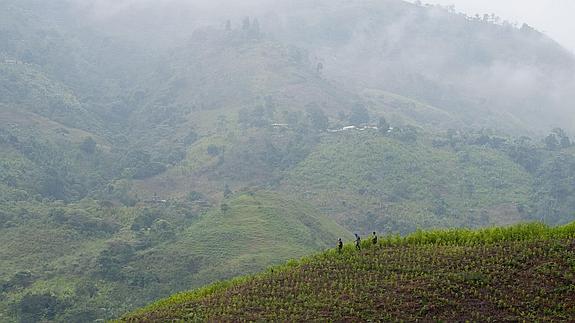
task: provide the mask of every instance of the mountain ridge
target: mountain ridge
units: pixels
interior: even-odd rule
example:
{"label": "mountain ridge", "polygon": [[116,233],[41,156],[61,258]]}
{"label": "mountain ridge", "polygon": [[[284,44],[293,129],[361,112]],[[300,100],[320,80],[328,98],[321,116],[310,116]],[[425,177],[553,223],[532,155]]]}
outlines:
{"label": "mountain ridge", "polygon": [[377,232],[408,234],[420,229],[501,225],[540,220],[552,226],[572,222],[575,209],[575,149],[570,137],[573,133],[571,55],[533,28],[512,26],[492,17],[466,17],[441,7],[419,6],[400,1],[267,1],[233,2],[226,0],[193,3],[186,0],[152,1],[8,0],[0,3],[0,245],[0,320],[85,322],[112,318],[177,291],[259,271],[267,266],[332,246],[338,237],[348,238],[351,231],[363,234]]}

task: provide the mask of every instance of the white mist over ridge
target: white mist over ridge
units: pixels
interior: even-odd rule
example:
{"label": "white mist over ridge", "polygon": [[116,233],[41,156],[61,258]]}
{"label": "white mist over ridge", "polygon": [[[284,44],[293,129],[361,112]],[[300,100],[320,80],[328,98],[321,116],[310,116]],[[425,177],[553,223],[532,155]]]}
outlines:
{"label": "white mist over ridge", "polygon": [[[165,16],[160,8],[170,12],[177,12],[179,17],[183,19],[195,18],[198,22],[209,23],[215,18],[235,18],[245,15],[272,15],[303,5],[303,1],[265,0],[231,1],[227,0],[155,0],[97,0],[93,1],[75,0],[69,0],[91,10],[95,17],[105,19],[129,12],[136,14],[150,9],[156,12],[163,23],[170,24],[173,16]],[[424,4],[436,4],[444,6],[453,6],[456,12],[461,12],[471,16],[488,14],[493,15],[511,23],[520,26],[525,23],[544,33],[557,41],[575,54],[575,37],[571,31],[575,29],[575,24],[571,18],[572,13],[575,12],[575,2],[568,0],[508,0],[504,1],[486,0],[437,0],[419,1],[409,0],[409,2],[420,2]],[[313,3],[304,2],[310,7],[324,4],[321,0]],[[359,0],[348,3],[366,3],[370,1]]]}
{"label": "white mist over ridge", "polygon": [[575,30],[575,23],[571,17],[575,11],[575,1],[569,0],[507,0],[503,1],[497,0],[428,0],[422,2],[427,3],[445,5],[454,5],[456,11],[465,13],[472,16],[476,14],[494,14],[501,17],[502,19],[521,24],[526,23],[548,35],[556,40],[575,54],[575,37],[572,31]]}
{"label": "white mist over ridge", "polygon": [[[155,70],[150,58],[160,60],[160,67],[171,60],[171,52],[188,48],[195,32],[204,29],[223,32],[229,20],[231,30],[241,31],[245,18],[258,19],[258,27],[265,39],[303,50],[311,61],[325,63],[324,76],[341,84],[356,94],[366,89],[378,89],[417,99],[454,114],[465,115],[465,125],[506,130],[519,128],[540,135],[557,126],[573,129],[574,119],[575,59],[573,54],[537,29],[497,21],[493,16],[475,18],[471,12],[466,17],[446,8],[430,8],[399,0],[318,0],[313,2],[301,0],[199,1],[193,0],[94,0],[60,0],[59,4],[74,3],[80,10],[68,16],[93,33],[88,37],[101,37],[102,46],[87,42],[87,53],[100,52],[105,62],[106,77],[113,75],[129,86],[137,78],[142,77],[142,70]],[[511,113],[513,120],[507,120],[502,114]],[[39,0],[22,0],[39,5]],[[127,69],[134,74],[127,78]]]}

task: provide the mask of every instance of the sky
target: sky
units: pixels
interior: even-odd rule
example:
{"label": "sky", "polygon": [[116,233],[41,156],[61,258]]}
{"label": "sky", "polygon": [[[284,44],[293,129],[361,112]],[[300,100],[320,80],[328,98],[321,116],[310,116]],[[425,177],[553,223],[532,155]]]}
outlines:
{"label": "sky", "polygon": [[466,13],[470,15],[489,13],[493,13],[505,20],[521,24],[526,23],[551,37],[575,54],[575,0],[423,0],[422,3],[428,3],[446,5],[455,5],[457,11]]}

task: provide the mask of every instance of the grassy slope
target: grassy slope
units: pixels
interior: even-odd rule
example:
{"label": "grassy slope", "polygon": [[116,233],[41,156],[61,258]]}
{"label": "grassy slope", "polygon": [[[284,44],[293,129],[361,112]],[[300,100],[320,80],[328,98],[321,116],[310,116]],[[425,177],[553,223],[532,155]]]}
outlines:
{"label": "grassy slope", "polygon": [[[295,257],[300,257],[331,246],[338,237],[349,238],[350,234],[328,218],[318,215],[315,209],[306,204],[271,193],[247,193],[236,195],[226,200],[229,208],[224,215],[219,208],[214,208],[207,213],[191,220],[185,220],[161,216],[163,220],[178,226],[171,238],[142,249],[135,247],[142,241],[139,233],[133,232],[130,227],[136,217],[143,212],[142,208],[102,209],[92,203],[67,207],[71,210],[85,210],[89,214],[106,220],[118,226],[118,230],[109,234],[80,232],[70,225],[56,223],[46,212],[51,205],[32,205],[21,203],[13,206],[23,212],[17,222],[5,222],[0,212],[0,242],[5,248],[0,249],[0,282],[7,281],[17,272],[30,271],[34,281],[30,287],[13,289],[1,294],[0,318],[14,318],[9,305],[29,293],[41,293],[49,291],[63,299],[76,302],[75,310],[80,311],[83,307],[96,311],[99,318],[109,318],[182,290],[201,286],[212,282],[262,270],[271,264],[277,264]],[[100,261],[105,253],[114,250],[114,246],[124,246],[133,251],[121,255],[116,281],[108,279],[100,273]],[[75,291],[80,283],[91,282],[97,287],[98,293],[92,298],[78,300]],[[71,317],[59,317],[64,322]],[[169,208],[165,213],[171,217]]]}
{"label": "grassy slope", "polygon": [[495,114],[486,114],[481,117],[486,118],[480,122],[472,118],[453,111],[444,110],[429,104],[410,97],[403,96],[396,93],[375,89],[366,89],[361,92],[362,97],[370,108],[374,111],[385,116],[392,124],[399,125],[415,125],[429,129],[460,129],[477,122],[474,127],[476,129],[486,128],[487,129],[529,129],[529,125],[511,113],[502,111]]}
{"label": "grassy slope", "polygon": [[[32,273],[33,283],[26,288],[17,288],[1,293],[2,297],[0,304],[0,321],[4,320],[11,321],[15,320],[11,312],[11,306],[24,295],[30,293],[40,293],[49,291],[69,299],[73,297],[75,285],[85,275],[93,269],[93,262],[100,252],[106,248],[106,242],[112,237],[105,235],[92,235],[80,232],[68,226],[53,222],[47,214],[47,210],[63,205],[19,202],[4,206],[3,211],[9,214],[19,209],[21,214],[19,218],[11,221],[0,216],[0,244],[5,247],[0,249],[0,282],[8,281],[15,273],[26,271]],[[88,203],[83,205],[68,206],[70,210],[85,210],[91,214],[102,216],[94,204]],[[127,221],[122,218],[129,213],[116,211],[108,215],[118,222]],[[103,288],[106,283],[102,281],[98,286]],[[118,238],[123,234],[117,233],[114,238]]]}
{"label": "grassy slope", "polygon": [[[350,132],[326,136],[320,146],[288,175],[283,187],[287,191],[303,197],[352,227],[361,227],[368,231],[370,225],[381,231],[404,232],[424,227],[461,225],[465,224],[487,225],[492,224],[501,225],[510,224],[520,219],[515,206],[527,201],[532,180],[531,176],[502,153],[488,148],[469,146],[458,152],[447,148],[435,148],[426,141],[408,144],[372,133]],[[502,208],[509,209],[502,218],[497,210]],[[446,210],[443,215],[436,208],[443,205]]]}
{"label": "grassy slope", "polygon": [[[84,190],[88,185],[92,185],[91,189],[104,181],[104,175],[112,161],[109,154],[110,147],[108,141],[92,133],[75,128],[70,128],[33,113],[12,110],[8,109],[0,112],[0,194],[0,201],[20,201],[35,197],[39,200],[41,191],[46,191],[42,183],[48,177],[57,178],[65,182],[63,189],[69,197],[85,194]],[[81,143],[87,138],[95,139],[98,149],[94,154],[86,154],[81,148]],[[5,108],[0,104],[0,109]]]}
{"label": "grassy slope", "polygon": [[458,230],[431,232],[418,232],[405,238],[392,237],[385,239],[375,248],[366,241],[360,253],[348,244],[341,255],[334,250],[282,266],[258,275],[216,284],[191,292],[179,294],[124,317],[122,321],[139,322],[182,320],[248,321],[267,320],[307,321],[312,320],[344,320],[349,321],[388,320],[444,320],[448,321],[485,320],[568,320],[575,316],[575,302],[571,296],[575,290],[575,222],[563,227],[549,228],[539,224],[522,225],[506,228],[484,229],[480,231]]}
{"label": "grassy slope", "polygon": [[[141,196],[151,196],[156,193],[166,197],[181,197],[192,191],[199,191],[219,202],[225,182],[234,189],[248,186],[254,183],[267,185],[269,180],[274,188],[287,195],[302,198],[336,219],[339,223],[355,230],[368,231],[375,229],[379,231],[407,233],[419,228],[471,225],[505,225],[515,223],[524,217],[518,208],[528,203],[533,185],[533,177],[502,152],[486,147],[468,145],[454,149],[447,147],[434,147],[427,135],[421,135],[417,143],[407,143],[372,132],[351,131],[343,133],[327,133],[322,135],[319,145],[312,147],[310,156],[284,170],[275,169],[273,173],[263,173],[259,181],[253,176],[238,182],[227,172],[231,166],[236,174],[260,174],[255,163],[233,163],[229,154],[232,143],[238,143],[222,136],[204,137],[189,148],[187,159],[163,174],[141,181],[135,181],[134,192]],[[219,156],[209,156],[206,149],[210,145],[228,148],[226,164],[219,165]],[[276,147],[282,144],[281,138],[286,135],[264,133],[250,134],[258,138],[265,134]],[[252,154],[256,160],[265,158],[267,154],[263,151]],[[281,179],[281,184],[278,188],[273,181],[277,178]]]}
{"label": "grassy slope", "polygon": [[445,129],[462,127],[463,122],[456,117],[445,111],[425,103],[393,93],[375,89],[366,89],[361,92],[362,97],[370,108],[380,114],[383,114],[390,123],[397,125],[406,125],[404,124],[416,125],[425,127],[428,126]]}
{"label": "grassy slope", "polygon": [[[327,218],[320,216],[308,205],[270,193],[249,193],[236,196],[224,202],[229,206],[229,210],[213,209],[185,231],[176,243],[164,245],[161,251],[169,255],[183,250],[202,259],[202,268],[185,280],[196,287],[220,279],[260,270],[271,264],[281,262],[291,258],[304,255],[313,250],[319,250],[331,246],[338,237],[349,237],[349,233]],[[181,279],[173,283],[180,286]]]}
{"label": "grassy slope", "polygon": [[221,191],[223,186],[223,180],[214,182],[206,180],[200,176],[212,171],[217,167],[219,156],[210,156],[206,149],[211,145],[215,145],[219,147],[226,147],[230,144],[224,139],[217,136],[211,136],[199,140],[190,147],[186,153],[186,158],[176,166],[169,168],[166,172],[144,180],[134,180],[133,192],[139,196],[147,197],[156,194],[165,197],[182,197],[193,191],[202,191],[211,195],[216,191]]}

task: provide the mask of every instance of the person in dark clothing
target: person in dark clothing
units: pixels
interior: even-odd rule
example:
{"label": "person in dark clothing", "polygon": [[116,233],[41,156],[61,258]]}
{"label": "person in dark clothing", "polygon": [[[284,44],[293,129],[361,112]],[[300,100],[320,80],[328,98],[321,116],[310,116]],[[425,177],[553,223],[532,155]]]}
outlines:
{"label": "person in dark clothing", "polygon": [[377,245],[378,239],[376,232],[373,232],[372,241],[373,245]]}
{"label": "person in dark clothing", "polygon": [[356,239],[355,240],[355,245],[357,250],[361,250],[361,239],[358,234],[355,234]]}
{"label": "person in dark clothing", "polygon": [[341,254],[343,247],[343,243],[341,238],[339,238],[338,241],[338,252],[340,252]]}

